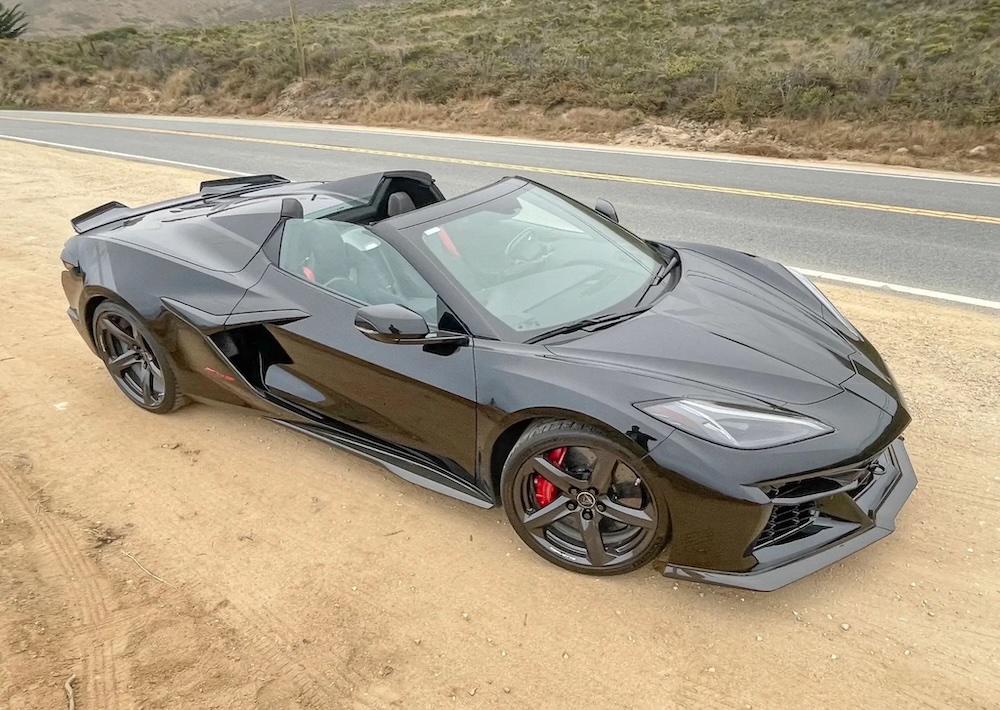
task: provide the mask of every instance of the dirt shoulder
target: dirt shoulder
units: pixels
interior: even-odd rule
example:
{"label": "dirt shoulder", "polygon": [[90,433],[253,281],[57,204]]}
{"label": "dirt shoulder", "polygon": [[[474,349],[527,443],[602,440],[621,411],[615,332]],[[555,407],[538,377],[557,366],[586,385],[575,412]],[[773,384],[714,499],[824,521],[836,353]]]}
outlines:
{"label": "dirt shoulder", "polygon": [[63,683],[74,673],[77,708],[219,708],[556,707],[646,708],[895,707],[984,708],[1000,697],[1000,525],[995,514],[1000,497],[1000,317],[843,287],[823,287],[882,350],[909,397],[916,421],[906,438],[921,480],[892,537],[786,590],[767,595],[665,581],[649,570],[614,580],[590,580],[547,565],[522,547],[499,511],[480,511],[409,485],[358,459],[255,418],[198,405],[161,420],[128,406],[66,319],[57,258],[72,216],[111,198],[138,204],[193,190],[201,174],[4,142],[2,152],[12,169],[0,173],[5,209],[0,212],[0,600],[0,708],[66,707]]}

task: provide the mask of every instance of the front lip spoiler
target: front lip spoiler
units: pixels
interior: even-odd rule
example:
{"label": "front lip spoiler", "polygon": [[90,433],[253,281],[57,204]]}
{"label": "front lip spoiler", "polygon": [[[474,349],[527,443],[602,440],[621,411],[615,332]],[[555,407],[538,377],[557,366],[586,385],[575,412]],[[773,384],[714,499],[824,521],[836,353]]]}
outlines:
{"label": "front lip spoiler", "polygon": [[880,497],[870,512],[874,525],[845,537],[841,538],[818,550],[801,557],[781,562],[763,569],[740,573],[715,571],[667,564],[663,571],[663,576],[675,579],[740,588],[755,591],[775,591],[831,565],[891,534],[895,529],[895,521],[902,507],[916,486],[917,480],[915,471],[901,439],[891,444],[891,454],[897,468],[896,474],[888,485],[881,486]]}

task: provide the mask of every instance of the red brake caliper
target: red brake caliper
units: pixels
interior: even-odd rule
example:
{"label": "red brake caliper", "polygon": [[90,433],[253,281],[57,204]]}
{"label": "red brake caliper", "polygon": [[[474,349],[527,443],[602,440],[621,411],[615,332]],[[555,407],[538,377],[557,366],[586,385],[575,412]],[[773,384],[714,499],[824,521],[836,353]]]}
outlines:
{"label": "red brake caliper", "polygon": [[[552,503],[558,497],[558,490],[556,486],[542,476],[536,474],[533,481],[535,497],[539,507],[544,507]],[[560,447],[551,450],[545,454],[544,458],[554,465],[561,468],[567,451],[567,447]]]}

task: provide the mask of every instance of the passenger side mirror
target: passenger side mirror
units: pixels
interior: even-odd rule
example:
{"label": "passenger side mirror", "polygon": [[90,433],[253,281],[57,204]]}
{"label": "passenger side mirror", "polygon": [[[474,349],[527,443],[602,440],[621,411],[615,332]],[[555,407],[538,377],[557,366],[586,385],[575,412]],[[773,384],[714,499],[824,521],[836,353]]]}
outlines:
{"label": "passenger side mirror", "polygon": [[446,345],[464,345],[469,341],[465,335],[439,332],[431,333],[425,319],[417,313],[399,304],[380,304],[359,308],[355,318],[355,325],[359,331],[369,338],[380,342],[392,344]]}
{"label": "passenger side mirror", "polygon": [[614,206],[608,201],[604,199],[598,199],[595,206],[594,210],[615,223],[619,223],[618,215]]}

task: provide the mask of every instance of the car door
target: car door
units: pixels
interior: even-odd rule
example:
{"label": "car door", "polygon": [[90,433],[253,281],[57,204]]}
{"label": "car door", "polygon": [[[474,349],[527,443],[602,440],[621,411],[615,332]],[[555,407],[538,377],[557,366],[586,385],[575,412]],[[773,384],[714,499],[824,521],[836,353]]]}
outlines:
{"label": "car door", "polygon": [[289,220],[284,229],[277,264],[272,263],[237,308],[236,313],[278,307],[294,308],[310,315],[285,324],[267,326],[291,362],[272,365],[264,375],[265,387],[274,395],[290,400],[378,441],[414,449],[439,459],[447,469],[461,468],[465,479],[474,484],[476,453],[476,388],[472,344],[444,349],[410,344],[389,344],[369,339],[355,327],[354,320],[360,306],[396,302],[422,313],[434,329],[440,300],[423,278],[391,245],[361,226],[324,220]]}

